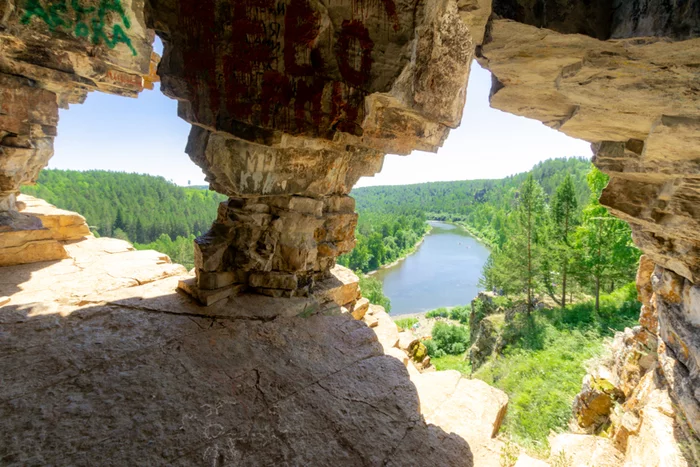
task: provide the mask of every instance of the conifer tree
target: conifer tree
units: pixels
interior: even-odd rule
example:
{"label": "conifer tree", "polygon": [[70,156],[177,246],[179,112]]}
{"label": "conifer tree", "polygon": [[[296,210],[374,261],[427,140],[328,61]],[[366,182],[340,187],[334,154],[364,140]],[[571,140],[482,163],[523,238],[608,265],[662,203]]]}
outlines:
{"label": "conifer tree", "polygon": [[591,200],[582,213],[582,225],[576,230],[577,243],[579,282],[591,284],[595,297],[595,307],[598,312],[600,308],[600,292],[602,285],[606,280],[612,282],[619,277],[632,278],[641,253],[632,243],[630,227],[625,222],[610,215],[606,208],[599,203],[598,199],[608,181],[608,177],[594,167],[589,174],[587,179],[591,192]]}
{"label": "conifer tree", "polygon": [[568,279],[569,264],[571,261],[573,245],[573,234],[578,223],[578,203],[572,177],[568,173],[564,180],[558,187],[551,203],[551,213],[553,224],[553,236],[551,244],[554,258],[558,265],[561,278],[561,299],[558,304],[562,307],[566,307],[567,278]]}

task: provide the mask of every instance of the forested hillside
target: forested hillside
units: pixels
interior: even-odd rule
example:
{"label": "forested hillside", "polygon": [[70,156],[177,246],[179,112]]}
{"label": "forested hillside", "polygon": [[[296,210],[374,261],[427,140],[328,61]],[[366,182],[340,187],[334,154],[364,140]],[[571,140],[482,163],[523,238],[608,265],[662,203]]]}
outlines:
{"label": "forested hillside", "polygon": [[137,249],[152,249],[168,254],[173,261],[189,268],[193,267],[194,261],[192,242],[196,236],[208,230],[216,216],[217,206],[226,198],[218,193],[197,187],[186,188],[175,185],[161,177],[139,174],[103,171],[42,170],[36,185],[23,187],[21,192],[43,199],[60,208],[75,211],[85,216],[89,226],[95,235],[119,238],[132,242]]}
{"label": "forested hillside", "polygon": [[[523,173],[497,180],[475,180],[427,183],[411,185],[357,188],[351,194],[356,199],[359,218],[356,249],[350,254],[340,258],[340,262],[356,271],[369,272],[408,253],[427,230],[424,224],[424,219],[460,221],[490,245],[502,245],[507,235],[506,218],[513,206],[520,186],[529,173]],[[567,174],[571,174],[578,204],[583,206],[591,195],[585,178],[591,167],[590,161],[580,158],[564,158],[544,161],[536,165],[530,172],[548,196],[555,192]]]}
{"label": "forested hillside", "polygon": [[215,218],[218,204],[226,198],[212,191],[177,186],[161,177],[131,173],[100,171],[42,170],[36,186],[23,186],[22,192],[42,199],[61,208],[78,212],[84,216],[92,230],[101,236],[120,237],[122,231],[132,242],[145,243],[157,240],[162,234],[166,234],[172,239],[194,235],[207,231]]}

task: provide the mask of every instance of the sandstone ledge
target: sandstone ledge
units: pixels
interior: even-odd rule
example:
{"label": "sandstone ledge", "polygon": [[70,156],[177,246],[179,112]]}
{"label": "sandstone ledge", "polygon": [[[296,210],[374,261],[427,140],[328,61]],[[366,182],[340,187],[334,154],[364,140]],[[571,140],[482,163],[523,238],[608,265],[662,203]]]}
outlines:
{"label": "sandstone ledge", "polygon": [[[444,373],[419,374],[395,346],[399,338],[394,324],[381,307],[358,302],[366,317],[378,316],[377,333],[338,306],[320,306],[328,300],[311,297],[283,299],[253,295],[234,297],[205,309],[177,290],[178,280],[190,277],[182,266],[172,264],[167,256],[153,251],[136,251],[126,242],[106,238],[90,238],[66,246],[70,259],[0,268],[0,295],[11,298],[0,310],[0,366],[4,378],[0,394],[0,459],[7,465],[42,464],[103,465],[107,464],[208,465],[216,461],[238,465],[473,465],[498,465],[499,443],[492,439],[508,398],[494,398],[493,412],[478,397],[501,393],[483,383],[457,378],[458,382],[447,392],[437,384]],[[357,292],[349,293],[347,279],[332,296],[357,298]],[[433,390],[443,391],[442,401],[428,402]]]}

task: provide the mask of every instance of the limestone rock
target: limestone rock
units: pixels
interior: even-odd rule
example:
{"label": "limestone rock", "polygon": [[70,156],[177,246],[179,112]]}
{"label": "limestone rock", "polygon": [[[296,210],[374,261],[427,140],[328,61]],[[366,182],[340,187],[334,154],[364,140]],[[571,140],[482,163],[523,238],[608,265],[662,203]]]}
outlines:
{"label": "limestone rock", "polygon": [[597,467],[618,467],[622,464],[623,458],[622,454],[614,448],[610,441],[601,437],[590,435],[565,433],[556,435],[550,437],[549,441],[551,453],[549,460],[551,464],[568,465],[572,467],[586,467],[593,464]]}
{"label": "limestone rock", "polygon": [[376,328],[379,324],[379,320],[374,316],[373,315],[369,315],[364,318],[364,320],[368,327],[372,328]]}
{"label": "limestone rock", "polygon": [[398,347],[404,351],[409,352],[412,347],[419,342],[419,339],[415,337],[411,331],[403,331],[399,333],[399,338]]}
{"label": "limestone rock", "polygon": [[164,92],[179,101],[179,115],[193,125],[186,151],[205,173],[212,188],[231,197],[209,232],[195,241],[197,270],[250,274],[246,284],[263,294],[287,296],[312,294],[316,279],[327,276],[337,257],[353,249],[356,215],[349,203],[336,201],[345,198],[359,178],[379,172],[386,152],[407,154],[417,148],[435,151],[441,146],[449,129],[459,125],[466,93],[466,85],[475,46],[464,20],[483,31],[488,5],[459,6],[455,0],[365,3],[360,7],[297,0],[279,7],[264,1],[259,14],[240,0],[231,1],[230,8],[218,8],[215,1],[194,7],[188,0],[150,0],[148,22],[153,29],[168,37],[159,69]]}
{"label": "limestone rock", "polygon": [[667,378],[676,394],[679,405],[689,424],[698,433],[700,429],[700,396],[695,390],[688,389],[700,387],[700,313],[700,288],[672,271],[657,266],[652,277],[652,283],[655,295],[659,322],[659,334],[667,349],[667,358],[677,363],[668,365]]}
{"label": "limestone rock", "polygon": [[582,390],[576,397],[573,404],[573,409],[574,415],[578,424],[581,428],[595,430],[608,421],[614,403],[622,397],[620,390],[607,380],[590,375],[586,375],[583,382]]}
{"label": "limestone rock", "polygon": [[637,289],[639,294],[638,298],[642,305],[639,321],[640,325],[653,334],[658,334],[658,317],[655,300],[653,296],[653,287],[651,281],[651,277],[654,271],[655,265],[651,259],[644,254],[640,259],[640,264],[637,275],[636,280]]}
{"label": "limestone rock", "polygon": [[537,459],[531,457],[526,454],[522,453],[518,457],[514,467],[547,467],[551,466],[547,462]]}
{"label": "limestone rock", "polygon": [[360,320],[364,317],[369,308],[370,304],[369,300],[363,297],[356,302],[351,313],[355,319]]}
{"label": "limestone rock", "polygon": [[[372,314],[364,318],[370,322],[366,323],[372,328],[383,348],[386,350],[397,346],[399,341],[399,334],[398,329],[394,322],[382,307],[377,305],[369,305],[372,312]],[[372,326],[376,319],[377,324]]]}
{"label": "limestone rock", "polygon": [[675,419],[672,400],[662,378],[650,371],[640,383],[635,393],[625,405],[629,411],[626,418],[618,429],[615,437],[618,442],[620,437],[624,437],[624,442],[620,444],[625,453],[625,467],[630,467],[642,465],[651,467],[672,466],[683,467],[693,465],[698,459],[693,460],[693,449],[697,457],[697,446],[692,445],[697,442],[683,432],[682,425]]}
{"label": "limestone rock", "polygon": [[[475,442],[482,439],[495,437],[499,430],[507,409],[508,399],[505,393],[492,387],[480,380],[461,378],[450,399],[444,403],[431,415],[426,418],[444,429],[458,433],[465,439]],[[426,375],[434,375],[442,372],[428,373]]]}
{"label": "limestone rock", "polygon": [[[90,238],[68,245],[71,260],[0,268],[0,294],[13,296],[0,310],[0,369],[4,377],[0,392],[0,409],[4,430],[0,430],[0,457],[12,464],[81,463],[87,458],[93,463],[189,465],[220,462],[244,465],[292,464],[407,465],[419,459],[432,465],[472,466],[473,455],[465,439],[421,420],[418,395],[403,362],[384,354],[374,332],[349,316],[304,315],[299,312],[314,298],[280,299],[249,295],[204,309],[174,290],[180,276],[163,273],[185,272],[182,266],[174,270],[167,257],[159,253],[134,251],[126,242],[103,238]],[[264,449],[250,443],[251,439],[264,443]]]}
{"label": "limestone rock", "polygon": [[61,241],[68,241],[79,240],[92,235],[84,217],[77,213],[65,210],[59,209],[43,200],[26,195],[19,195],[16,200],[24,206],[19,210],[24,214],[34,216],[40,220],[44,228],[48,229],[52,233],[53,239]]}

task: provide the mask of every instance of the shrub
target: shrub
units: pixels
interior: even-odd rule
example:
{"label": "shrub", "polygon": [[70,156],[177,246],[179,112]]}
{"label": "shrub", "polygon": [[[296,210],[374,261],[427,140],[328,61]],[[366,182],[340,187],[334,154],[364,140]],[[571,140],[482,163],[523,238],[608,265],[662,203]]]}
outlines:
{"label": "shrub", "polygon": [[[433,328],[432,333],[431,347],[428,347],[429,356],[441,357],[441,353],[454,355],[464,353],[469,344],[469,332],[466,327],[459,325],[453,325],[441,322],[437,322]],[[432,348],[433,353],[430,352]]]}
{"label": "shrub", "polygon": [[462,324],[467,325],[469,322],[469,318],[471,311],[471,307],[467,305],[463,306],[459,306],[455,307],[450,310],[449,315],[450,319],[458,321]]}
{"label": "shrub", "polygon": [[383,294],[383,285],[376,277],[360,275],[360,287],[362,291],[362,295],[366,298],[373,304],[383,306],[388,314],[391,309],[390,299]]}
{"label": "shrub", "polygon": [[410,330],[413,326],[415,324],[419,322],[418,319],[414,318],[405,318],[401,319],[398,319],[394,321],[397,326],[399,329],[399,331]]}
{"label": "shrub", "polygon": [[443,350],[439,348],[437,343],[434,340],[430,339],[423,342],[431,359],[444,357],[447,354]]}
{"label": "shrub", "polygon": [[449,317],[449,313],[447,309],[443,307],[428,312],[427,314],[426,312],[426,317],[431,318],[436,318],[440,317],[443,318],[447,318]]}

